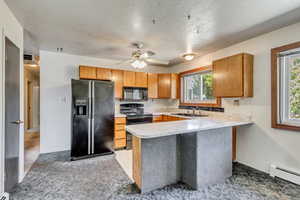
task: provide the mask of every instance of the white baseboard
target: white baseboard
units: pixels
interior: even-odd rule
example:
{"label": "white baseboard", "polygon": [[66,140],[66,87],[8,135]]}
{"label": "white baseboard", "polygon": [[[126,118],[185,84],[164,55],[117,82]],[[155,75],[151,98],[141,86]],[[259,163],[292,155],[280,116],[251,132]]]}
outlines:
{"label": "white baseboard", "polygon": [[0,195],[0,200],[9,200],[9,194],[8,193],[4,193]]}

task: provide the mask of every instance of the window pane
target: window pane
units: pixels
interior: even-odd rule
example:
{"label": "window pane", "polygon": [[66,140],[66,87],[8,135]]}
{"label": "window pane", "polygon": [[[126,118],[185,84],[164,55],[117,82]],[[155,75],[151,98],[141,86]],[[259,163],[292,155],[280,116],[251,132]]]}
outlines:
{"label": "window pane", "polygon": [[203,80],[203,98],[201,99],[205,100],[209,100],[214,99],[213,94],[212,82],[213,78],[212,73],[202,74]]}
{"label": "window pane", "polygon": [[183,101],[187,103],[200,103],[209,100],[214,100],[214,98],[212,92],[212,74],[211,72],[207,72],[205,73],[197,73],[189,75],[183,77],[183,83],[184,85],[182,93],[183,95]]}
{"label": "window pane", "polygon": [[292,119],[300,119],[300,54],[298,54],[290,57],[289,62],[289,118]]}

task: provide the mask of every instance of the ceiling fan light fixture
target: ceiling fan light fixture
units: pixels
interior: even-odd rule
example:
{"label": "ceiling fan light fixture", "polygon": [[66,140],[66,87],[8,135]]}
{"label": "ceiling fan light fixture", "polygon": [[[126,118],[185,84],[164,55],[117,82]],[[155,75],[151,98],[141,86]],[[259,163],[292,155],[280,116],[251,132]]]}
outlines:
{"label": "ceiling fan light fixture", "polygon": [[194,53],[187,53],[182,56],[185,60],[189,61],[193,60],[196,54]]}
{"label": "ceiling fan light fixture", "polygon": [[132,67],[136,68],[137,69],[141,69],[146,67],[147,65],[147,63],[145,61],[141,60],[137,60],[139,59],[136,60],[131,63]]}

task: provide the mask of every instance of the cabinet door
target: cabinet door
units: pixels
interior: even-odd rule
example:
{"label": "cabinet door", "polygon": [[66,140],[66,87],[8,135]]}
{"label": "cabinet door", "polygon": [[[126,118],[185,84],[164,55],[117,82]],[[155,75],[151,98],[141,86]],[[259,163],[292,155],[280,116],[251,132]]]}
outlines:
{"label": "cabinet door", "polygon": [[100,80],[111,80],[111,69],[103,68],[97,68],[97,79]]}
{"label": "cabinet door", "polygon": [[171,98],[171,74],[159,74],[158,77],[158,98]]}
{"label": "cabinet door", "polygon": [[158,98],[158,74],[150,73],[148,73],[148,98]]}
{"label": "cabinet door", "polygon": [[115,89],[115,98],[122,98],[123,96],[123,70],[112,70],[112,81],[114,81]]}
{"label": "cabinet door", "polygon": [[161,115],[157,116],[153,116],[153,122],[162,122],[163,120],[163,116]]}
{"label": "cabinet door", "polygon": [[80,79],[96,79],[96,69],[95,67],[81,66],[79,68],[79,75]]}
{"label": "cabinet door", "polygon": [[178,75],[176,74],[171,74],[171,98],[173,99],[177,99],[179,95],[178,92],[178,88],[179,84],[178,83]]}
{"label": "cabinet door", "polygon": [[241,54],[239,55],[233,56],[223,59],[215,61],[214,61],[213,65],[214,87],[214,96],[219,97],[239,97],[243,96],[243,64],[242,66],[243,60],[243,55]]}
{"label": "cabinet door", "polygon": [[135,79],[136,81],[135,76],[135,72],[131,71],[124,71],[124,86],[127,87],[135,87]]}
{"label": "cabinet door", "polygon": [[148,86],[148,80],[147,73],[141,72],[135,72],[135,85],[136,87],[140,87],[147,88]]}
{"label": "cabinet door", "polygon": [[228,64],[229,72],[228,81],[227,81],[229,85],[228,88],[231,91],[229,95],[228,93],[228,96],[233,97],[238,97],[243,96],[243,56],[241,53],[240,55],[232,56],[228,58]]}

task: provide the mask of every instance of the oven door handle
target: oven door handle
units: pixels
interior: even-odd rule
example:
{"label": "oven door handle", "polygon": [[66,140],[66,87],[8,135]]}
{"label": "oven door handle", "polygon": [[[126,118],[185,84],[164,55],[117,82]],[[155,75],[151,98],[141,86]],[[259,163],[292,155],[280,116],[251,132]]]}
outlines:
{"label": "oven door handle", "polygon": [[149,116],[143,116],[141,117],[127,117],[127,120],[142,119],[149,119],[153,117]]}

